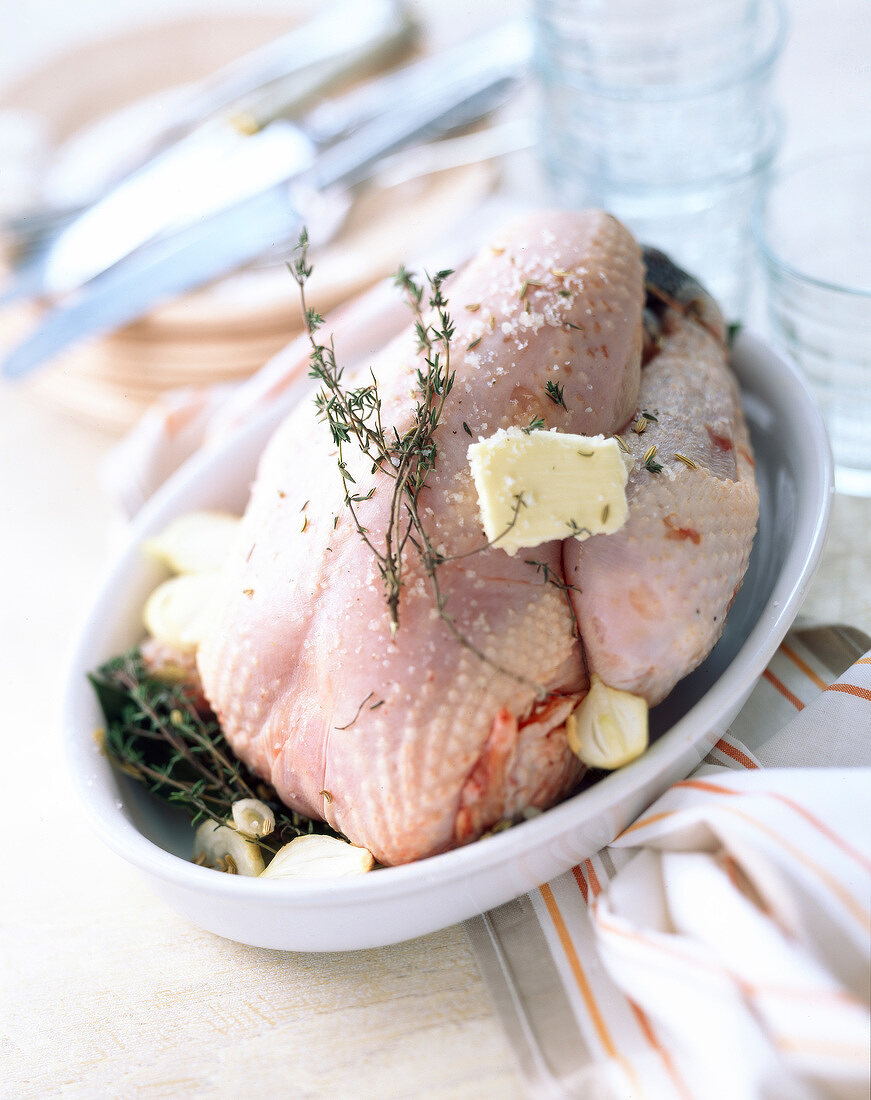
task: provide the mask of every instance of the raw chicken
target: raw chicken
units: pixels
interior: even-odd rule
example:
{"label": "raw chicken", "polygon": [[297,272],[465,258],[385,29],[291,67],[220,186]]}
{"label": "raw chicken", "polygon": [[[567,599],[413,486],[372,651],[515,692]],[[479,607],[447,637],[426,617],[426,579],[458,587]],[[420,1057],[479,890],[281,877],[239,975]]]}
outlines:
{"label": "raw chicken", "polygon": [[[693,665],[718,630],[682,645],[688,610],[682,604],[660,668],[644,643],[620,657],[622,607],[607,611],[609,564],[576,540],[554,541],[512,558],[495,546],[441,566],[437,576],[453,625],[487,660],[461,644],[438,610],[432,588],[415,552],[407,547],[398,632],[392,636],[384,587],[374,558],[349,517],[329,431],[308,403],[289,417],[264,453],[245,518],[242,550],[226,571],[220,612],[197,657],[205,691],[232,746],[293,808],[329,823],[386,864],[404,863],[473,840],[501,820],[554,804],[575,786],[583,768],[568,748],[564,723],[589,686],[568,598],[577,599],[581,631],[591,630],[590,667],[616,686],[631,682],[652,699]],[[628,231],[606,213],[544,213],[524,219],[464,270],[449,288],[455,382],[435,437],[439,455],[421,497],[421,517],[433,545],[449,556],[477,550],[484,540],[465,450],[472,440],[539,417],[558,431],[608,435],[625,428],[640,405],[660,407],[664,440],[667,414],[692,386],[693,356],[700,352],[706,393],[725,372],[722,345],[701,327],[697,309],[668,309],[662,318],[665,346],[644,370],[654,387],[639,398],[645,277],[640,251]],[[720,536],[749,552],[755,518],[742,512],[733,535],[694,515],[695,482],[709,461],[712,480],[729,489],[737,467],[718,443],[695,447],[677,415],[674,446],[699,466],[633,474],[633,509],[674,519],[641,521],[640,542],[630,535],[620,563],[623,586],[646,573],[645,543],[656,561],[664,546],[678,568],[710,576],[704,613],[726,606],[735,589],[737,565],[731,549],[722,572],[715,549]],[[412,329],[389,345],[371,366],[383,400],[382,419],[401,433],[412,423],[419,358]],[[356,507],[373,544],[383,545],[393,483],[347,447],[343,451],[361,497],[374,485],[374,495]],[[737,450],[747,445],[731,382],[718,383],[727,395],[726,420],[704,414],[714,434],[728,431]],[[560,583],[566,555],[572,578],[588,570],[591,599],[547,582],[543,567]],[[652,591],[665,602],[669,593],[653,585],[632,613],[643,616]],[[565,410],[546,395],[548,381],[563,387]],[[661,359],[673,373],[649,374]],[[674,486],[675,493],[659,499],[659,485]],[[700,496],[707,511],[717,492]]]}
{"label": "raw chicken", "polygon": [[[533,556],[561,574],[559,541],[513,558],[495,548],[440,567],[438,578],[459,631],[514,676],[502,674],[457,642],[435,608],[431,587],[410,547],[395,641],[376,562],[349,518],[329,432],[308,403],[289,417],[264,454],[245,519],[244,551],[229,569],[220,619],[198,654],[203,684],[236,753],[274,784],[283,799],[306,814],[324,818],[384,863],[406,862],[475,838],[503,817],[557,801],[576,783],[581,767],[567,747],[562,725],[587,686],[566,596],[523,559]],[[456,381],[436,435],[438,459],[421,499],[422,517],[433,543],[452,555],[475,549],[484,541],[466,455],[470,431],[475,438],[538,416],[561,431],[611,433],[625,422],[635,408],[640,374],[643,271],[639,249],[628,232],[608,215],[543,214],[525,220],[465,269],[450,289]],[[411,328],[372,364],[383,399],[382,417],[403,432],[413,417],[418,357]],[[362,495],[374,481],[377,493],[359,507],[359,517],[375,542],[382,538],[393,484],[345,451]],[[546,381],[563,384],[568,412],[546,397]]]}

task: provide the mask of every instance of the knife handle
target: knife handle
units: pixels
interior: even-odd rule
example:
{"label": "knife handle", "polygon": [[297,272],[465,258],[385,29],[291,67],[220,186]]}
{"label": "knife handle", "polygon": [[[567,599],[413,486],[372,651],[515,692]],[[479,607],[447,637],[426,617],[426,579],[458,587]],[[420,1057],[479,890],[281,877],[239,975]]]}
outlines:
{"label": "knife handle", "polygon": [[[235,107],[228,116],[228,121],[242,134],[255,134],[277,119],[298,120],[300,115],[309,110],[329,92],[342,90],[360,80],[370,77],[401,61],[415,44],[419,33],[419,26],[404,9],[394,28],[381,39],[365,43],[342,56],[327,61],[315,68],[289,74],[267,85],[260,93]],[[330,140],[336,140],[347,131],[347,125],[330,135]]]}

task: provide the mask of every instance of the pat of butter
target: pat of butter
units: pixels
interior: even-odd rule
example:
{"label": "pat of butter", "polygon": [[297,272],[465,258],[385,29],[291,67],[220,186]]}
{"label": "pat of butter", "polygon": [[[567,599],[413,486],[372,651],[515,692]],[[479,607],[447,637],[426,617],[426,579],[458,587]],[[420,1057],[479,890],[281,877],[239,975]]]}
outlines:
{"label": "pat of butter", "polygon": [[510,428],[469,446],[467,454],[477,491],[482,522],[487,538],[512,556],[520,549],[572,536],[582,539],[598,533],[614,533],[624,524],[628,514],[626,494],[627,469],[616,440],[547,431],[524,432],[521,428]]}

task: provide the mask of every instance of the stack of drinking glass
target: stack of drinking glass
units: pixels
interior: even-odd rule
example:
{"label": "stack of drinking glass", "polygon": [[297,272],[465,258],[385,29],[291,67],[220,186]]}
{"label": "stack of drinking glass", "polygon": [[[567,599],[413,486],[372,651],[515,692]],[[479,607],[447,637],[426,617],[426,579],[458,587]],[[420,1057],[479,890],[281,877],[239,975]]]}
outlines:
{"label": "stack of drinking glass", "polygon": [[783,43],[785,20],[780,0],[535,0],[536,64],[542,106],[541,155],[557,201],[564,206],[602,206],[626,223],[643,243],[660,247],[705,283],[733,319],[742,316],[748,299],[748,273],[754,265],[749,213],[765,184],[778,144],[780,125],[771,94],[772,75]]}

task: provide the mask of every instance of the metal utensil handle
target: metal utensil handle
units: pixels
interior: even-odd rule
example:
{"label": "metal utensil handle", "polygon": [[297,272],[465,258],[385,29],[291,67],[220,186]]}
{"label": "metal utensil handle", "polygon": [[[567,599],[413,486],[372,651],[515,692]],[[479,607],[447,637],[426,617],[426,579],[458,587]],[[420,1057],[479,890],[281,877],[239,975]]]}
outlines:
{"label": "metal utensil handle", "polygon": [[[360,44],[312,69],[289,74],[265,86],[248,100],[233,106],[229,116],[231,122],[244,133],[254,133],[277,119],[291,119],[305,127],[305,119],[300,120],[300,114],[318,109],[316,105],[337,86],[346,86],[355,81],[373,79],[375,74],[402,59],[416,41],[420,27],[409,17],[402,16],[382,37]],[[347,131],[347,124],[340,123],[336,131],[325,130],[325,139],[332,142]],[[361,86],[347,94],[352,102]]]}
{"label": "metal utensil handle", "polygon": [[439,87],[447,91],[471,69],[480,72],[484,66],[502,67],[507,75],[517,75],[528,64],[531,54],[531,32],[524,22],[514,22],[482,35],[478,35],[451,48],[425,57],[396,71],[374,79],[348,92],[325,101],[307,113],[299,123],[317,145],[326,145],[350,134],[379,115],[398,110],[412,97],[419,97],[422,90],[433,91]]}
{"label": "metal utensil handle", "polygon": [[390,109],[375,115],[343,141],[324,150],[311,170],[304,174],[305,182],[318,189],[357,182],[377,160],[421,137],[467,124],[488,111],[509,88],[523,75],[529,60],[530,42],[525,23],[516,23],[499,28],[434,57],[423,60],[372,84],[370,106],[376,93],[383,100],[390,94]]}
{"label": "metal utensil handle", "polygon": [[395,33],[395,29],[406,18],[401,0],[338,0],[298,27],[235,61],[199,83],[196,90],[167,128],[166,140],[172,140],[191,126],[243,100],[278,79],[316,69],[335,60],[352,51],[367,49]]}

